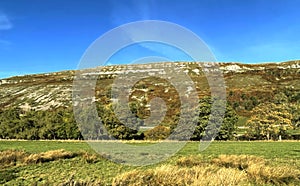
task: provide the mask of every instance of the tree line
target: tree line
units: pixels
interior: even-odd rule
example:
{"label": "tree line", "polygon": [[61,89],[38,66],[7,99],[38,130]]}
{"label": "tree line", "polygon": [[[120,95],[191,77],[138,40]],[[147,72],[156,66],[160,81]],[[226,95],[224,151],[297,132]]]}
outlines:
{"label": "tree line", "polygon": [[[75,115],[78,117],[75,119],[74,112],[71,107],[58,108],[46,111],[38,110],[33,110],[25,111],[17,107],[0,110],[0,139],[26,139],[30,140],[49,139],[88,139],[92,140],[103,139],[111,139],[113,138],[125,140],[136,139],[158,140],[168,138],[170,134],[178,132],[181,140],[199,140],[209,136],[217,140],[232,140],[236,138],[238,116],[229,103],[226,103],[226,109],[224,116],[218,113],[211,119],[211,111],[212,104],[215,100],[209,97],[201,98],[195,114],[187,119],[187,126],[189,121],[195,121],[196,127],[192,129],[192,136],[186,136],[185,131],[181,131],[177,129],[177,125],[180,115],[174,115],[173,120],[161,123],[156,127],[146,130],[138,130],[145,124],[137,118],[138,109],[135,103],[130,104],[132,117],[117,118],[114,113],[114,109],[112,105],[97,105],[98,115],[101,120],[95,120],[92,115],[92,111],[88,108],[83,109]],[[287,105],[280,100],[276,103],[263,103],[254,108],[252,116],[246,123],[247,130],[243,136],[246,139],[270,139],[289,138],[287,130],[299,128],[300,119],[299,104]],[[82,125],[75,120],[81,120],[86,124]],[[215,125],[222,120],[222,126]],[[212,119],[219,122],[208,123]]]}
{"label": "tree line", "polygon": [[[80,125],[81,122],[77,123],[75,119],[73,109],[71,108],[59,108],[45,111],[39,110],[38,111],[34,110],[25,111],[17,107],[6,109],[0,111],[0,139],[26,139],[30,140],[49,139],[90,139],[94,140],[99,139],[109,139],[113,138],[126,140],[133,139],[142,139],[157,140],[166,138],[176,129],[176,123],[179,119],[180,115],[174,116],[174,120],[169,123],[162,123],[151,129],[142,131],[138,130],[143,124],[142,120],[138,120],[136,104],[131,104],[130,106],[134,117],[120,118],[122,122],[114,115],[114,110],[111,105],[98,105],[98,114],[101,120],[95,120],[91,114],[93,112],[88,108],[86,108],[77,113],[77,119],[85,121],[82,123],[89,123],[86,125]],[[193,120],[196,120],[196,128],[191,138],[193,140],[198,140],[207,135],[205,130],[209,119],[211,103],[212,102],[210,98],[200,99],[201,107],[197,108],[198,114],[194,116]],[[227,107],[223,124],[220,129],[215,138],[221,140],[225,140],[232,139],[234,134],[235,125],[237,121],[237,116],[233,109],[228,104]]]}

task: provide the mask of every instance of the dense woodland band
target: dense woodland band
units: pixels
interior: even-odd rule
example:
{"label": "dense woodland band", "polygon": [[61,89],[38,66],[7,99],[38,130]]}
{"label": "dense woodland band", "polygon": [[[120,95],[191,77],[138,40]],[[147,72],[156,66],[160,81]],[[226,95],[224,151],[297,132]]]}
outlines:
{"label": "dense woodland band", "polygon": [[[114,138],[128,140],[133,139],[144,140],[142,139],[155,140],[166,139],[176,128],[180,113],[172,117],[172,120],[164,121],[154,128],[146,130],[138,130],[138,128],[143,126],[143,122],[137,122],[138,112],[139,108],[134,107],[131,103],[131,111],[137,117],[127,118],[125,125],[119,121],[113,112],[113,108],[101,105],[98,105],[98,113],[101,119],[102,123],[91,121],[89,122],[90,111],[87,109],[75,114],[90,125],[80,125],[75,119],[72,107],[64,108],[60,108],[44,111],[37,111],[33,110],[25,111],[16,107],[0,111],[0,139],[26,139],[30,140],[49,139],[110,139]],[[278,98],[272,102],[263,103],[256,106],[252,111],[252,115],[247,121],[244,126],[238,126],[238,116],[232,106],[233,104],[227,103],[226,110],[221,127],[212,124],[208,125],[211,112],[212,99],[208,97],[199,100],[199,106],[193,119],[197,124],[192,136],[187,139],[195,140],[199,140],[204,137],[213,135],[209,133],[215,133],[218,135],[212,137],[217,140],[258,140],[299,139],[298,131],[300,126],[300,109],[299,102],[289,102],[282,96],[278,96]],[[136,128],[132,127],[126,127],[132,123],[137,123]],[[187,140],[184,135],[184,131],[182,131],[182,140]],[[217,115],[215,119],[221,119]]]}

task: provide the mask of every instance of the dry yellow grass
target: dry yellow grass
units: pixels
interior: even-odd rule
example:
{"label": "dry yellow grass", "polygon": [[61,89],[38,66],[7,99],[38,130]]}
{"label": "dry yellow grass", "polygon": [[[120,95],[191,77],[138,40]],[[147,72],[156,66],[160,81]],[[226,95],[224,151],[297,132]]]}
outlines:
{"label": "dry yellow grass", "polygon": [[265,184],[280,185],[288,185],[290,182],[293,186],[293,182],[300,181],[300,170],[295,167],[289,166],[272,166],[266,162],[263,158],[254,156],[244,155],[220,155],[219,157],[212,160],[212,163],[217,165],[221,167],[228,167],[237,168],[246,172],[248,179],[255,183],[261,185]]}
{"label": "dry yellow grass", "polygon": [[81,157],[83,158],[86,163],[96,163],[100,160],[104,158],[103,157],[99,155],[95,154],[90,154],[86,152],[82,152],[81,154],[80,152]]}
{"label": "dry yellow grass", "polygon": [[66,150],[52,150],[54,151],[41,152],[43,153],[36,154],[32,154],[24,158],[24,163],[28,164],[31,163],[39,163],[52,161],[60,159],[66,159],[71,158],[76,156],[76,154],[69,152],[64,151]]}
{"label": "dry yellow grass", "polygon": [[158,185],[165,186],[174,185],[181,186],[190,185],[194,186],[199,185],[205,185],[209,186],[222,185],[226,186],[235,185],[241,185],[245,183],[247,177],[245,173],[240,171],[236,169],[220,168],[218,166],[212,165],[207,167],[203,166],[183,167],[167,165],[163,165],[154,169],[144,170],[136,170],[122,174],[116,177],[113,181],[112,185],[117,186],[141,186],[139,185],[158,186]]}
{"label": "dry yellow grass", "polygon": [[219,166],[226,167],[237,168],[241,170],[247,169],[250,166],[248,165],[259,164],[265,164],[265,160],[263,158],[255,156],[247,155],[221,155],[214,159],[213,158],[212,163],[217,165]]}
{"label": "dry yellow grass", "polygon": [[168,185],[175,185],[179,186],[190,185],[194,186],[199,185],[217,186],[246,185],[296,185],[299,183],[300,173],[295,167],[281,166],[271,166],[261,157],[242,155],[222,155],[210,161],[205,161],[199,156],[194,156],[179,158],[175,165],[164,165],[151,169],[144,170],[138,169],[118,175],[113,181],[113,186],[134,186],[145,185],[149,186]]}
{"label": "dry yellow grass", "polygon": [[2,167],[13,166],[17,164],[18,162],[22,162],[24,158],[26,155],[27,154],[23,151],[9,150],[5,150],[7,151],[0,151],[0,166]]}
{"label": "dry yellow grass", "polygon": [[[276,185],[286,185],[295,180],[296,180],[300,181],[300,171],[297,169],[293,167],[287,166],[278,166],[274,167],[261,164],[251,164],[247,169],[247,174],[249,178],[255,181],[255,182],[259,184],[263,184],[268,183]],[[300,184],[299,181],[298,184]]]}
{"label": "dry yellow grass", "polygon": [[65,151],[66,150],[56,150],[44,152],[36,154],[29,154],[23,151],[15,150],[8,150],[4,151],[0,151],[0,163],[1,167],[5,167],[12,166],[19,164],[24,164],[41,163],[50,161],[54,161],[59,159],[63,159],[72,158],[78,155],[74,153]]}
{"label": "dry yellow grass", "polygon": [[176,162],[176,165],[183,167],[188,167],[202,165],[204,164],[204,162],[201,156],[189,156],[187,157],[183,157],[179,158]]}

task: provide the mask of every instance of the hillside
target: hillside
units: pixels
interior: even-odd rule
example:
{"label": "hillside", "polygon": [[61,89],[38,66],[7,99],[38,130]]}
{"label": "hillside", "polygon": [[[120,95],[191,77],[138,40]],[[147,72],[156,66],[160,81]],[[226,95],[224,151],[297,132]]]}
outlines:
{"label": "hillside", "polygon": [[[176,131],[182,119],[185,127],[189,126],[191,121],[195,121],[196,127],[193,133],[178,132],[176,139],[185,140],[185,139],[200,140],[205,134],[213,100],[210,92],[226,94],[227,103],[224,118],[216,139],[220,140],[237,139],[282,139],[298,139],[300,130],[300,61],[290,61],[282,63],[257,64],[253,65],[234,63],[219,63],[220,71],[216,70],[214,63],[176,62],[158,63],[99,67],[94,69],[87,69],[79,71],[69,71],[13,77],[0,80],[0,139],[111,139],[112,136],[119,139],[147,139],[154,140],[167,138]],[[132,116],[116,114],[127,110],[126,104],[121,104],[122,100],[110,95],[129,95],[128,103]],[[91,107],[84,107],[91,103],[96,103],[96,108],[104,126],[108,130],[103,129],[101,123],[93,119]],[[199,107],[186,107],[189,100],[194,100],[199,96]],[[74,118],[86,121],[85,124],[80,124]],[[73,104],[79,108],[74,116]],[[157,109],[150,109],[154,104]],[[220,81],[223,75],[225,82]],[[223,118],[218,115],[214,119]],[[192,92],[194,86],[197,92]],[[214,121],[213,125],[219,123]],[[164,117],[160,116],[165,112]],[[79,82],[80,86],[74,82]],[[190,110],[181,110],[185,108]],[[76,75],[80,72],[80,76]]]}
{"label": "hillside", "polygon": [[[281,63],[255,64],[256,65],[233,63],[220,63],[220,68],[223,72],[226,86],[227,99],[237,112],[241,115],[248,116],[250,110],[260,103],[273,100],[275,95],[281,93],[288,95],[292,95],[291,101],[298,101],[300,92],[300,61],[290,61]],[[60,107],[72,107],[72,88],[75,71],[64,71],[52,73],[31,75],[19,76],[0,80],[0,108],[5,109],[12,107],[19,107],[25,110],[47,110]],[[96,97],[98,101],[111,101],[108,95],[113,81],[115,77],[131,69],[130,73],[139,73],[135,65],[129,66],[109,66],[97,69],[96,70],[98,78]],[[148,78],[138,82],[135,86],[131,98],[138,100],[138,96],[154,91],[156,95],[164,95],[168,97],[174,97],[175,91],[170,88],[170,84],[166,81]],[[206,79],[199,63],[183,62],[179,62],[174,65],[188,74],[194,82],[200,97],[210,94],[209,87]],[[169,63],[155,63],[149,64],[138,65],[138,69],[145,69],[142,71],[152,75],[161,73]]]}

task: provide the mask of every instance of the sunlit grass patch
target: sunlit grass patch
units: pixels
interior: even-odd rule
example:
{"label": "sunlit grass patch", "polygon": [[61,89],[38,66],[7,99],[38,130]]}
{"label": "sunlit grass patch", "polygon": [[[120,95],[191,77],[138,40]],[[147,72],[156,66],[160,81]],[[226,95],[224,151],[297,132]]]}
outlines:
{"label": "sunlit grass patch", "polygon": [[243,155],[220,155],[219,157],[212,160],[212,163],[222,167],[238,168],[239,170],[244,171],[247,175],[248,179],[253,182],[260,185],[265,184],[271,184],[280,185],[292,183],[296,182],[300,183],[300,170],[293,166],[285,166],[279,165],[275,166],[270,164],[264,159],[260,157],[255,156]]}
{"label": "sunlit grass patch", "polygon": [[258,184],[264,184],[268,183],[278,185],[284,185],[296,182],[300,185],[300,171],[294,167],[288,166],[271,166],[263,164],[252,164],[246,169],[248,177],[255,181]]}
{"label": "sunlit grass patch", "polygon": [[163,165],[162,166],[147,170],[134,170],[120,175],[115,178],[112,185],[119,186],[125,186],[130,185],[134,186],[143,185],[151,185],[155,186],[162,185],[175,185],[179,186],[190,185],[235,185],[245,183],[247,177],[245,173],[240,171],[236,169],[220,168],[216,165],[204,166],[182,167],[179,166]]}
{"label": "sunlit grass patch", "polygon": [[28,164],[31,163],[41,163],[45,162],[54,161],[60,159],[67,159],[72,158],[76,156],[78,156],[78,154],[70,152],[68,152],[62,149],[58,150],[54,150],[40,153],[36,154],[31,154],[28,156],[24,158],[24,163]]}
{"label": "sunlit grass patch", "polygon": [[24,158],[28,155],[24,152],[26,151],[16,150],[8,150],[4,151],[0,151],[0,166],[4,168],[4,167],[13,166],[17,164],[19,162],[23,162]]}
{"label": "sunlit grass patch", "polygon": [[212,185],[210,186],[229,185],[296,185],[300,184],[300,172],[296,167],[290,166],[278,166],[270,165],[267,160],[261,157],[245,155],[220,155],[219,157],[209,160],[199,156],[180,157],[175,163],[175,165],[165,164],[145,170],[143,169],[136,169],[116,176],[113,181],[113,185],[118,186],[133,185],[131,186],[146,185],[176,185],[180,186],[187,185]]}
{"label": "sunlit grass patch", "polygon": [[0,151],[0,164],[2,168],[12,166],[26,164],[31,164],[40,163],[58,160],[59,159],[66,159],[75,157],[79,155],[78,153],[68,152],[62,149],[60,150],[54,150],[40,153],[32,154],[26,152],[21,150],[12,150]]}
{"label": "sunlit grass patch", "polygon": [[203,157],[199,156],[188,156],[186,157],[182,157],[177,160],[176,163],[177,166],[185,167],[189,167],[202,165],[206,163],[203,161]]}
{"label": "sunlit grass patch", "polygon": [[264,159],[260,157],[248,155],[219,155],[218,158],[213,159],[212,162],[212,163],[217,165],[219,166],[226,167],[237,168],[241,170],[243,170],[247,169],[250,165],[257,164],[261,164],[265,165],[265,159]]}

